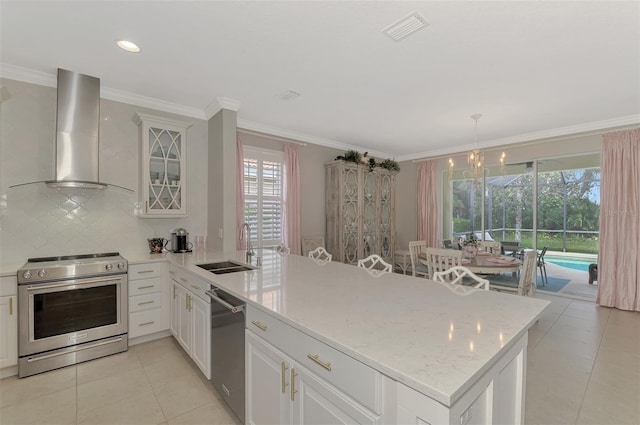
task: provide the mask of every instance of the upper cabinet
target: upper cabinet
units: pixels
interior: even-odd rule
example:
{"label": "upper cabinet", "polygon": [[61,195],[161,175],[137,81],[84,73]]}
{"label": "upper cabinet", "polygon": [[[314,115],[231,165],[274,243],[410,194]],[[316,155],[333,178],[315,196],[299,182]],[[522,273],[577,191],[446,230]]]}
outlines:
{"label": "upper cabinet", "polygon": [[138,113],[137,122],[140,132],[140,153],[139,182],[140,210],[139,217],[146,218],[173,218],[186,216],[186,131],[190,124],[185,122]]}
{"label": "upper cabinet", "polygon": [[385,261],[392,262],[395,243],[395,184],[396,172],[378,168],[370,170],[368,166],[342,161],[336,161],[326,165],[326,214],[327,250],[333,255],[333,259],[345,263],[356,264],[358,260],[373,254],[379,254]]}

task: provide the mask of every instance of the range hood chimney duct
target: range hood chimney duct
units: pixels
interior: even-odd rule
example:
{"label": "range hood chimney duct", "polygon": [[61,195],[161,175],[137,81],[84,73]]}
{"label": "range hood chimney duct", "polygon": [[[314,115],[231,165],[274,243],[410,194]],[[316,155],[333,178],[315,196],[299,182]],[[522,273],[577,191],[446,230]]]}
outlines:
{"label": "range hood chimney duct", "polygon": [[50,187],[63,187],[105,189],[107,185],[99,181],[99,133],[100,111],[100,79],[58,68],[57,82],[57,118],[56,141],[56,171],[55,180],[44,182]]}

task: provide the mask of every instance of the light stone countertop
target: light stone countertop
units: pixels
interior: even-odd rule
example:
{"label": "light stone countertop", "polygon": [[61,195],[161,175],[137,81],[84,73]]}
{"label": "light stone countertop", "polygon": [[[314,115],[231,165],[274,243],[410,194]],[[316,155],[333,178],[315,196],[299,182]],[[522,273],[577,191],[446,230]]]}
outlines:
{"label": "light stone countertop", "polygon": [[[394,273],[371,276],[366,270],[336,262],[320,264],[302,256],[281,254],[267,249],[256,251],[262,258],[262,266],[253,271],[216,275],[195,266],[204,263],[230,259],[244,263],[244,252],[196,251],[184,254],[130,254],[125,256],[130,264],[160,261],[170,261],[224,289],[288,324],[447,406],[451,406],[492,363],[529,329],[548,305],[548,301],[451,285]],[[14,276],[21,263],[13,271],[3,268],[1,276]]]}
{"label": "light stone countertop", "polygon": [[[336,262],[320,264],[301,256],[280,254],[270,250],[257,251],[262,258],[262,266],[253,271],[216,275],[199,268],[196,264],[228,259],[244,262],[244,252],[223,253],[212,251],[165,255],[167,259],[208,280],[214,285],[248,301],[253,305],[331,346],[447,406],[451,406],[490,366],[495,360],[523,335],[549,305],[548,301],[452,285],[388,272],[373,278],[365,269]],[[131,263],[147,261],[132,258]]]}

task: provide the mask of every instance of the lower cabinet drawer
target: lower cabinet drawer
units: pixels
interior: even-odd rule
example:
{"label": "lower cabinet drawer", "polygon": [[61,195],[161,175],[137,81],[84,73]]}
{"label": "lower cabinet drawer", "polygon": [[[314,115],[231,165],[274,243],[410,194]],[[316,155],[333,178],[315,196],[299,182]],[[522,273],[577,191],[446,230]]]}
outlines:
{"label": "lower cabinet drawer", "polygon": [[157,292],[161,292],[162,288],[162,282],[160,277],[154,278],[135,280],[129,280],[129,296],[135,296],[143,294],[153,293]]}
{"label": "lower cabinet drawer", "polygon": [[345,393],[375,413],[380,414],[382,409],[380,397],[382,389],[382,377],[380,373],[372,368],[289,325],[258,309],[248,306],[246,322],[248,330],[263,338],[286,354],[292,357],[295,361]]}
{"label": "lower cabinet drawer", "polygon": [[162,293],[150,293],[152,294],[147,294],[129,297],[129,313],[163,307],[162,306]]}
{"label": "lower cabinet drawer", "polygon": [[129,313],[129,338],[133,338],[161,331],[163,330],[162,325],[162,308],[158,308],[154,309]]}

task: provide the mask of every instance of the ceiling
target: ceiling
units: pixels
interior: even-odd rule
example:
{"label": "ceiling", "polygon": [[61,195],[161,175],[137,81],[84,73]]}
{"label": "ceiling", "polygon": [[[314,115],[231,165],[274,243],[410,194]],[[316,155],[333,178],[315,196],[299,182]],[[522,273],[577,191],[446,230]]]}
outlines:
{"label": "ceiling", "polygon": [[[0,76],[53,85],[58,67],[100,77],[106,97],[207,119],[222,106],[237,108],[240,128],[341,148],[353,148],[401,160],[442,155],[471,148],[474,143],[474,122],[469,115],[481,113],[477,131],[479,146],[486,147],[617,127],[640,124],[640,3],[636,1],[495,1],[295,1],[12,1],[0,0]],[[397,43],[386,36],[382,29],[416,11],[430,24]],[[114,45],[119,38],[134,41],[143,48],[139,54],[126,53]],[[279,96],[289,89],[301,95],[285,102]]]}

